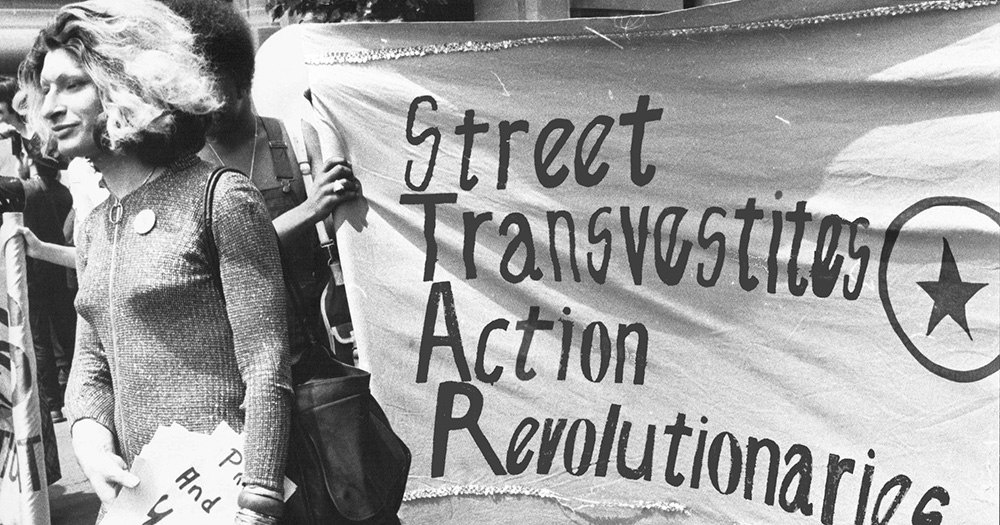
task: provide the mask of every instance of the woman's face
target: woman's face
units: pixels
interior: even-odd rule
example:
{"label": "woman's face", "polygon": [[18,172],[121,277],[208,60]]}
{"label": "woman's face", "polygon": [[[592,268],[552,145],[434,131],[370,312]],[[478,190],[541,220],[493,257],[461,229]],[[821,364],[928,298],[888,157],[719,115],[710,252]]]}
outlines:
{"label": "woman's face", "polygon": [[222,136],[233,131],[239,127],[241,115],[249,111],[249,105],[250,101],[249,92],[244,92],[239,89],[231,74],[220,72],[217,79],[219,92],[222,96],[224,104],[213,116],[213,122],[208,132],[209,136],[216,137]]}
{"label": "woman's face", "polygon": [[44,100],[41,110],[42,116],[51,129],[51,135],[57,146],[59,153],[68,158],[81,157],[94,157],[100,155],[102,151],[94,137],[94,131],[97,126],[103,110],[97,88],[85,71],[80,66],[76,58],[64,49],[56,49],[45,56],[40,77],[40,85]]}

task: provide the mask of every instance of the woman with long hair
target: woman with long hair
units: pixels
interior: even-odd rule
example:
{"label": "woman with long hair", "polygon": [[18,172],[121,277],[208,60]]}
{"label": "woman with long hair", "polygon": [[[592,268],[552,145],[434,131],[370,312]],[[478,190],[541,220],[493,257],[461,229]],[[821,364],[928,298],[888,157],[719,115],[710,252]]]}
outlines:
{"label": "woman with long hair", "polygon": [[245,469],[237,523],[275,523],[281,512],[291,390],[287,338],[287,314],[276,237],[261,196],[247,177],[235,172],[224,173],[214,194],[211,232],[203,219],[205,185],[213,167],[197,158],[210,117],[221,106],[203,58],[195,52],[188,23],[155,0],[94,0],[61,7],[54,23],[41,32],[19,72],[21,86],[28,92],[29,122],[66,157],[88,157],[102,174],[111,196],[87,217],[76,255],[79,274],[77,348],[68,385],[66,407],[72,426],[73,446],[81,466],[105,506],[115,499],[118,488],[139,482],[127,469],[158,427],[178,423],[189,430],[209,433],[224,421],[245,436]]}

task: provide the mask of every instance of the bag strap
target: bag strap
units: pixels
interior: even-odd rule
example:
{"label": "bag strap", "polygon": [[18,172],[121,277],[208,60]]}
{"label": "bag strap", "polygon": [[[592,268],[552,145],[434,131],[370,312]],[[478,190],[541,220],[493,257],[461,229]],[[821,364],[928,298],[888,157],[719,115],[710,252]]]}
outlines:
{"label": "bag strap", "polygon": [[[215,169],[210,175],[205,187],[204,206],[204,221],[207,239],[206,254],[212,273],[214,281],[225,303],[225,299],[221,279],[221,271],[217,245],[215,241],[213,229],[213,211],[215,190],[222,176],[227,172],[231,172],[246,176],[241,171],[223,166]],[[316,347],[322,339],[317,338],[301,314],[304,310],[302,297],[286,264],[280,241],[275,232],[275,239],[278,247],[285,290],[290,303],[289,308],[292,315],[298,323],[298,328],[308,338],[309,346],[302,351],[307,352]],[[298,361],[302,356],[293,356],[293,362]]]}
{"label": "bag strap", "polygon": [[296,175],[292,168],[288,153],[288,145],[286,144],[280,121],[269,117],[259,117],[268,139],[271,157],[274,168],[274,174],[277,179],[285,181],[289,181],[295,179]]}
{"label": "bag strap", "polygon": [[213,275],[220,292],[222,291],[221,276],[217,247],[214,239],[213,222],[213,210],[215,189],[224,173],[230,171],[243,174],[237,170],[223,166],[215,169],[210,175],[206,183],[204,201],[204,221],[207,239],[206,254],[210,267],[213,271]]}

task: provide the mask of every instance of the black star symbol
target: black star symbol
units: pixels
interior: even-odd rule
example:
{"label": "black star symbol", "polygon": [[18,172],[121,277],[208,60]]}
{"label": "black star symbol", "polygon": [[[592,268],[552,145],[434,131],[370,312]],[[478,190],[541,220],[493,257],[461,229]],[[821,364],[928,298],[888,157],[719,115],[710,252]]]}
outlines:
{"label": "black star symbol", "polygon": [[966,333],[972,341],[972,337],[966,316],[966,303],[981,289],[988,283],[975,283],[962,281],[956,262],[949,245],[947,239],[943,239],[943,250],[941,267],[938,281],[916,282],[935,302],[931,313],[927,333],[928,337],[945,316],[950,316]]}

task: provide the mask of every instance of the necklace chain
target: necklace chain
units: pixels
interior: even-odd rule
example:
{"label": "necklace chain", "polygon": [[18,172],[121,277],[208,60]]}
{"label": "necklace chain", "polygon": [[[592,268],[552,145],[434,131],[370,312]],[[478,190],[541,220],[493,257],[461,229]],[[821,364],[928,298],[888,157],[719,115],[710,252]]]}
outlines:
{"label": "necklace chain", "polygon": [[158,166],[154,166],[141,183],[128,193],[120,197],[116,194],[114,194],[115,200],[114,204],[109,208],[108,215],[109,221],[113,224],[117,225],[121,221],[124,212],[122,202],[123,197],[137,190],[149,182],[151,178],[158,168]]}
{"label": "necklace chain", "polygon": [[[254,116],[254,133],[252,143],[252,151],[248,176],[252,181],[255,167],[255,160],[257,148],[257,139],[259,130],[258,126],[259,120],[259,116]],[[219,164],[225,166],[226,164],[212,144],[211,142],[205,141],[217,159]]]}

